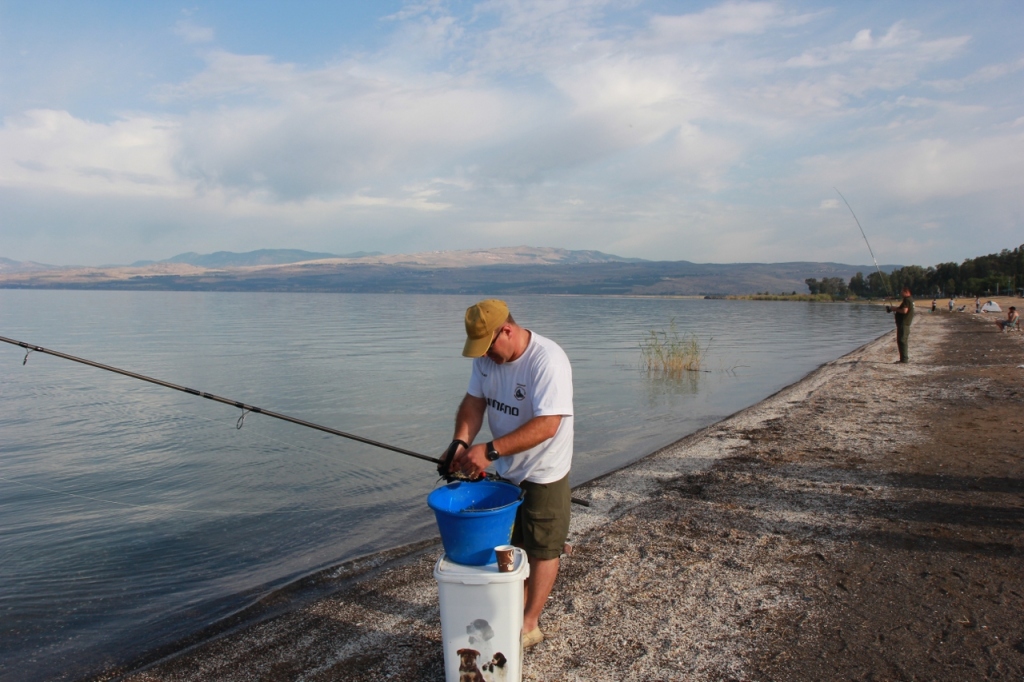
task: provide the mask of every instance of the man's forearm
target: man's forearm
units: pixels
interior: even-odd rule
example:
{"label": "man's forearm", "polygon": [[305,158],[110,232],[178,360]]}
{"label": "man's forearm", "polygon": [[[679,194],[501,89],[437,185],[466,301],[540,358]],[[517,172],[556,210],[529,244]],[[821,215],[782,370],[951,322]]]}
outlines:
{"label": "man's forearm", "polygon": [[546,415],[534,418],[508,434],[493,441],[493,445],[500,455],[512,455],[522,452],[542,443],[555,435],[562,419],[562,415]]}
{"label": "man's forearm", "polygon": [[479,398],[466,394],[457,412],[453,439],[460,440],[470,444],[479,432],[482,426],[486,403],[483,398]]}

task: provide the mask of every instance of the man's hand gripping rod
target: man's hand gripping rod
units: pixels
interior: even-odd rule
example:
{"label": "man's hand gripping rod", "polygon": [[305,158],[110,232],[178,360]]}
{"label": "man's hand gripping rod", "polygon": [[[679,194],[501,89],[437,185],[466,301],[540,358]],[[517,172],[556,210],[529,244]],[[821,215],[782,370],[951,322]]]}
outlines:
{"label": "man's hand gripping rod", "polygon": [[[452,441],[445,453],[439,461],[437,469],[439,476],[449,482],[464,480],[505,480],[496,474],[490,473],[481,473],[476,479],[471,479],[460,472],[453,472],[449,469],[459,446],[468,449],[469,445],[461,440],[457,439]],[[578,505],[588,507],[590,506],[590,502],[576,497],[571,497],[571,502]]]}

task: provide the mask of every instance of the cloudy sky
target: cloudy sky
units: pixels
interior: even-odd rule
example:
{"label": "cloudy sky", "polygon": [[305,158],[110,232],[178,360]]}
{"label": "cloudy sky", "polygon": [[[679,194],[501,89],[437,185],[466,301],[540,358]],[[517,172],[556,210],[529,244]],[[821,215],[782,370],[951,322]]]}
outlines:
{"label": "cloudy sky", "polygon": [[194,0],[188,3],[123,0],[0,0],[0,257],[49,263],[94,265],[166,258],[179,253],[288,248],[344,253],[365,249],[390,253],[522,245],[595,249],[624,256],[702,262],[821,260],[870,264],[870,255],[836,187],[853,206],[880,262],[930,265],[1012,248],[1024,240],[1024,11],[1018,1],[711,2],[620,0],[350,1]]}

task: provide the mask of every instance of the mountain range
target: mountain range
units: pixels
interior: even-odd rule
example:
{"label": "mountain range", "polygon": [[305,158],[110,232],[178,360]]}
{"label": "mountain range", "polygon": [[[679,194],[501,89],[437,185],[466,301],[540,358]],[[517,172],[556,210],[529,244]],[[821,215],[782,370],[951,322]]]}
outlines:
{"label": "mountain range", "polygon": [[344,255],[321,253],[292,249],[264,249],[242,253],[220,251],[209,254],[200,254],[193,252],[184,253],[162,261],[141,261],[131,264],[136,267],[161,263],[182,263],[201,267],[214,268],[237,267],[267,265],[275,265],[322,259],[341,258],[360,258],[366,256],[380,255],[380,252],[358,252]]}
{"label": "mountain range", "polygon": [[231,291],[316,291],[320,292],[474,294],[705,295],[806,292],[805,278],[840,277],[846,281],[857,272],[869,273],[871,267],[825,262],[702,264],[685,261],[652,261],[617,256],[596,251],[523,246],[392,255],[365,251],[341,255],[288,249],[245,252],[184,253],[162,261],[140,261],[132,264],[96,267],[56,266],[0,258],[0,288],[15,288]]}

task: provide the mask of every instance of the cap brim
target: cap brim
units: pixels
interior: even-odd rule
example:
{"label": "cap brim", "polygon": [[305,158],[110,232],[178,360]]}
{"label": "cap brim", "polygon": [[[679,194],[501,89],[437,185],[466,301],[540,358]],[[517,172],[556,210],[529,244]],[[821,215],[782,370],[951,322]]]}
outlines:
{"label": "cap brim", "polygon": [[464,357],[475,358],[481,357],[485,355],[491,343],[491,339],[492,333],[479,339],[467,338],[462,354]]}

